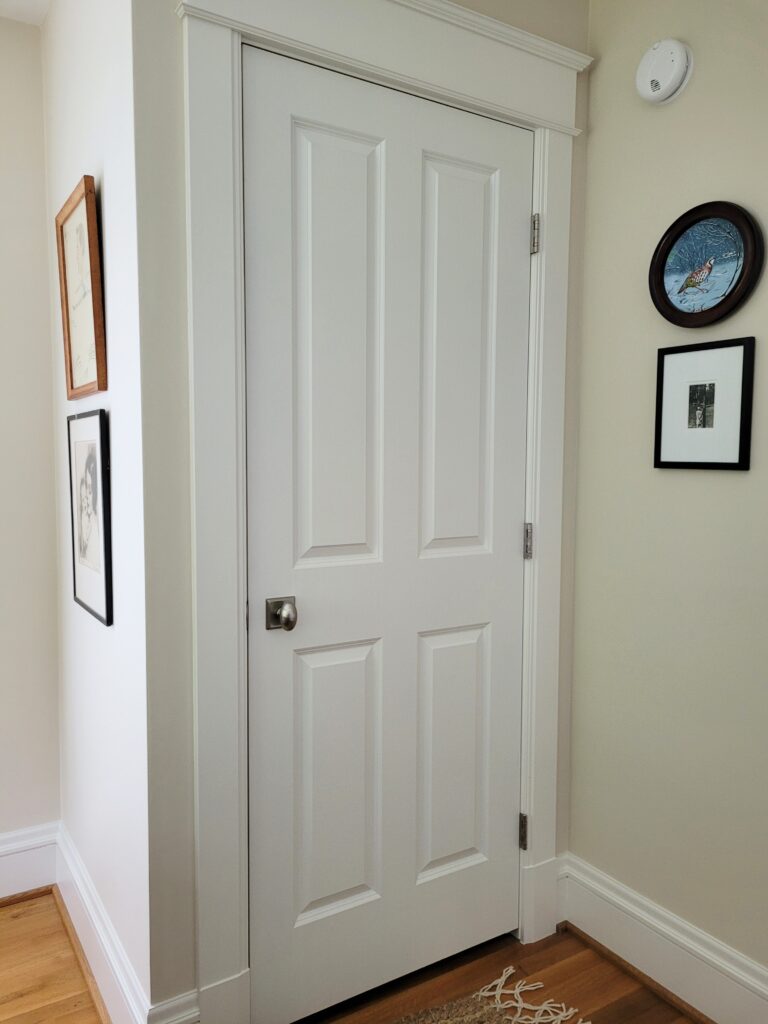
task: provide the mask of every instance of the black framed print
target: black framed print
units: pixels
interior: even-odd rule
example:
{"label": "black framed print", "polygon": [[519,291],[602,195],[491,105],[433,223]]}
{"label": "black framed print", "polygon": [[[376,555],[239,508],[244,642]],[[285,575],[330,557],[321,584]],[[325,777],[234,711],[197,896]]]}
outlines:
{"label": "black framed print", "polygon": [[68,417],[68,430],[74,600],[108,627],[113,622],[112,593],[110,487],[110,462],[107,413],[102,409]]}
{"label": "black framed print", "polygon": [[649,289],[655,306],[662,316],[678,326],[699,327],[719,321],[734,312],[748,297],[756,285],[763,265],[764,251],[763,237],[759,225],[747,211],[734,203],[720,201],[699,205],[679,217],[664,233],[652,257],[649,273]]}
{"label": "black framed print", "polygon": [[751,337],[731,340],[665,348],[658,351],[654,468],[749,470],[750,456],[755,340]]}

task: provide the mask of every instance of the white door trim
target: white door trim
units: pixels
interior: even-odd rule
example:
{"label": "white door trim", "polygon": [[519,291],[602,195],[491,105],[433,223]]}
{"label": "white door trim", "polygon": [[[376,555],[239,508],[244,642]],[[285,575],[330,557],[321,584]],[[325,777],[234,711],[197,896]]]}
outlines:
{"label": "white door trim", "polygon": [[577,72],[588,65],[589,58],[470,12],[446,0],[322,0],[208,0],[195,4],[182,1],[177,9],[184,20],[187,153],[188,289],[193,501],[193,564],[198,979],[203,1024],[249,1024],[250,986],[248,975],[248,897],[245,372],[241,142],[241,44],[245,42],[535,130],[534,207],[542,216],[542,252],[534,258],[531,286],[527,491],[527,518],[535,524],[535,555],[526,565],[522,801],[530,820],[528,852],[522,855],[520,937],[529,942],[552,932],[557,919],[556,820],[557,719],[564,390],[571,157]]}

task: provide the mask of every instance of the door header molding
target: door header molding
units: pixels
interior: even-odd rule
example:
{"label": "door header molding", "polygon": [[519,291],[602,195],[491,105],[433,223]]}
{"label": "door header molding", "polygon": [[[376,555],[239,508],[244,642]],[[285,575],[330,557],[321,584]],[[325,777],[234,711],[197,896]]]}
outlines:
{"label": "door header molding", "polygon": [[323,0],[322,4],[315,0],[261,0],[256,16],[250,0],[208,0],[204,3],[180,0],[176,9],[178,16],[209,22],[238,33],[242,41],[379,84],[524,127],[543,127],[573,135],[580,134],[574,123],[576,74],[591,65],[591,57],[444,0]]}
{"label": "door header molding", "polygon": [[392,0],[392,2],[420,11],[440,20],[459,26],[468,31],[496,40],[514,48],[537,56],[580,72],[586,69],[592,63],[593,57],[512,26],[491,17],[481,14],[449,0]]}

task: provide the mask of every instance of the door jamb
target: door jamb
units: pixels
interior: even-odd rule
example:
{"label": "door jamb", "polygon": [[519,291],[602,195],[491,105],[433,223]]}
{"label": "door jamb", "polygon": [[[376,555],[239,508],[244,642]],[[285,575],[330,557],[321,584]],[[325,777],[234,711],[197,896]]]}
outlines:
{"label": "door jamb", "polygon": [[[202,1024],[248,1024],[250,1017],[248,886],[247,568],[246,555],[245,370],[242,185],[241,50],[245,42],[534,130],[533,210],[541,214],[540,253],[532,257],[529,341],[526,519],[536,525],[536,550],[524,570],[523,712],[521,809],[529,816],[529,849],[521,854],[520,938],[527,943],[552,933],[557,922],[556,804],[564,400],[571,152],[576,75],[591,59],[442,0],[325,0],[326,17],[319,20],[317,0],[262,0],[257,6],[246,0],[182,0],[177,8],[184,27],[186,124],[188,295],[191,418],[192,493],[198,989]],[[375,40],[360,27],[363,3],[380,30]],[[424,41],[417,65],[403,41]],[[514,76],[538,83],[535,90],[518,91]],[[429,55],[438,32],[442,52]],[[518,109],[522,95],[530,109]]]}

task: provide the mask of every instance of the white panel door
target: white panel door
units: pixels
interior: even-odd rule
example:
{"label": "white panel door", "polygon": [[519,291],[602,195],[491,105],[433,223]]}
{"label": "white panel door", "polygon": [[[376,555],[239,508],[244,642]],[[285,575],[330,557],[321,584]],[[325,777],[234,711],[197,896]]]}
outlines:
{"label": "white panel door", "polygon": [[[516,830],[519,803],[524,491],[532,133],[245,46],[244,55],[244,140],[248,423],[251,785],[251,948],[254,1023],[284,1024],[518,926],[519,857]],[[265,631],[264,600],[288,595],[295,596],[299,621],[294,631]]]}

